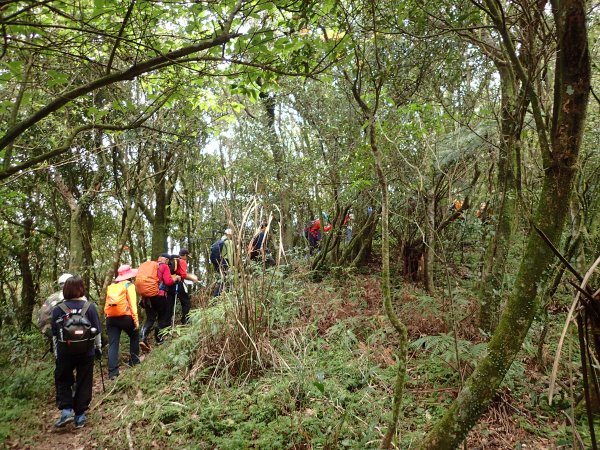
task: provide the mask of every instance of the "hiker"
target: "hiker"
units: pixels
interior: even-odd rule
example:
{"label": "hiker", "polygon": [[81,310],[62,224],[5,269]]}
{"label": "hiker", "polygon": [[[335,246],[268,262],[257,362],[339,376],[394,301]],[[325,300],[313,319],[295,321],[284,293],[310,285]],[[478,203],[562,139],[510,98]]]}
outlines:
{"label": "hiker", "polygon": [[63,300],[63,287],[66,280],[73,276],[68,273],[64,273],[59,277],[57,282],[60,289],[59,291],[55,292],[48,297],[38,311],[37,324],[40,330],[48,339],[50,343],[50,349],[52,352],[52,330],[51,317],[54,306]]}
{"label": "hiker", "polygon": [[343,226],[346,226],[345,243],[346,245],[350,242],[352,238],[352,234],[354,217],[353,213],[348,212],[345,217],[343,222]]}
{"label": "hiker", "polygon": [[[155,330],[156,340],[157,344],[162,344],[165,338],[159,333],[170,325],[171,311],[169,307],[167,296],[167,291],[168,287],[173,286],[182,278],[178,275],[171,276],[170,270],[168,264],[170,257],[170,253],[161,253],[157,260],[156,276],[154,282],[155,295],[142,297],[141,304],[146,313],[146,320],[141,331],[141,340],[140,345],[142,349],[146,351],[151,350],[148,341],[148,334],[154,327],[156,321],[158,326]],[[152,268],[156,267],[156,262],[149,262],[153,263]],[[139,278],[136,282],[136,288],[138,285]]]}
{"label": "hiker", "polygon": [[137,275],[138,269],[133,269],[128,265],[121,265],[118,269],[118,275],[112,284],[108,286],[104,310],[106,318],[106,325],[109,343],[108,354],[108,376],[111,381],[119,375],[119,357],[120,337],[122,330],[129,336],[129,365],[132,366],[140,363],[139,354],[139,320],[137,310],[137,295],[135,286],[131,280]]}
{"label": "hiker", "polygon": [[[181,314],[182,312],[181,323],[185,326],[188,322],[188,317],[191,306],[191,300],[184,280],[188,280],[194,282],[198,282],[198,278],[193,274],[187,272],[188,265],[189,251],[186,247],[179,250],[179,262],[175,273],[180,276],[181,280],[176,284],[176,295],[181,303]],[[174,315],[176,305],[174,301],[172,311]],[[171,320],[174,322],[174,316]]]}
{"label": "hiker", "polygon": [[265,236],[266,224],[261,223],[259,231],[251,240],[248,247],[248,254],[251,260],[256,261],[261,256],[269,250],[266,245]]}
{"label": "hiker", "polygon": [[309,254],[312,255],[317,248],[319,244],[321,237],[321,230],[320,232],[321,225],[320,218],[315,218],[317,219],[313,220],[309,226],[305,228],[305,236],[308,240],[309,246]]}
{"label": "hiker", "polygon": [[255,261],[260,261],[264,262],[266,266],[272,266],[276,264],[270,253],[267,243],[268,237],[265,236],[266,230],[266,223],[261,223],[259,231],[251,240],[248,246],[247,250],[250,260]]}
{"label": "hiker", "polygon": [[85,412],[88,408],[92,398],[94,355],[98,359],[102,357],[101,346],[101,327],[96,306],[85,297],[85,289],[83,280],[78,276],[72,276],[66,280],[63,289],[64,301],[57,304],[52,312],[52,329],[56,360],[55,374],[56,402],[61,412],[60,418],[54,423],[55,427],[62,427],[73,420],[76,428],[82,428],[86,422]]}
{"label": "hiker", "polygon": [[229,270],[233,263],[233,233],[231,229],[227,228],[224,233],[224,235],[211,246],[210,260],[219,277],[213,293],[213,297],[219,296],[222,291],[225,281],[225,279],[229,272]]}

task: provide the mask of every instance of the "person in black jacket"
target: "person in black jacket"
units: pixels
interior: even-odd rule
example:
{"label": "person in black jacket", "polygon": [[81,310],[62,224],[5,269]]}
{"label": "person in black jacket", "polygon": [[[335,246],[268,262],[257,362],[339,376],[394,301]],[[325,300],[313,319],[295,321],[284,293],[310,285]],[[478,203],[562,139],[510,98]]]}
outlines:
{"label": "person in black jacket", "polygon": [[[82,428],[86,422],[85,412],[89,407],[92,397],[94,357],[101,358],[101,346],[100,337],[101,327],[97,310],[95,304],[87,300],[83,280],[76,275],[66,280],[63,289],[64,301],[55,306],[52,312],[52,329],[56,361],[55,373],[56,403],[61,412],[60,418],[55,422],[55,427],[61,427],[74,420],[76,428]],[[87,331],[79,333],[85,338],[79,341],[71,337],[67,337],[67,331],[74,321],[79,328]]]}

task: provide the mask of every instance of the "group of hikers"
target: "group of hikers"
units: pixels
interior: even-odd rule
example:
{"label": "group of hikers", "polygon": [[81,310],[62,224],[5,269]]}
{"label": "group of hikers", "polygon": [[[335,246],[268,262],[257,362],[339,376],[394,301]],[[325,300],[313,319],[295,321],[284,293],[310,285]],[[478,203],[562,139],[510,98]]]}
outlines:
{"label": "group of hikers", "polygon": [[[104,308],[106,331],[108,338],[108,377],[112,380],[119,376],[119,359],[120,336],[123,331],[129,338],[129,366],[140,364],[140,348],[146,352],[151,350],[149,339],[153,331],[156,344],[160,345],[164,342],[165,330],[174,325],[177,300],[181,301],[181,323],[187,325],[192,302],[186,284],[198,282],[198,277],[188,272],[188,259],[190,252],[183,247],[176,256],[162,252],[156,260],[143,263],[137,269],[125,264],[121,265],[113,282],[107,287]],[[38,312],[38,327],[49,338],[55,357],[55,373],[56,403],[61,415],[54,424],[59,429],[72,421],[77,429],[83,427],[87,420],[85,415],[92,398],[94,358],[102,361],[101,322],[96,305],[87,298],[84,282],[80,276],[65,273],[58,278],[60,290],[48,297]],[[233,262],[233,231],[227,227],[222,237],[211,246],[210,261],[219,276],[212,296],[220,295]],[[266,247],[266,224],[262,224],[248,245],[248,256],[253,262],[263,257],[265,261],[272,261]],[[140,330],[138,310],[138,299],[146,318]]]}
{"label": "group of hikers", "polygon": [[[305,227],[304,232],[305,239],[308,241],[309,247],[309,255],[313,255],[317,251],[318,251],[322,235],[321,234],[321,221],[318,216]],[[355,216],[351,213],[347,213],[344,218],[342,225],[345,229],[345,244],[349,243],[352,238],[352,222]],[[329,223],[323,227],[323,231],[326,233],[330,232],[333,226]],[[324,212],[322,212],[323,218],[328,222],[330,217]],[[372,208],[369,206],[368,214],[372,214]]]}

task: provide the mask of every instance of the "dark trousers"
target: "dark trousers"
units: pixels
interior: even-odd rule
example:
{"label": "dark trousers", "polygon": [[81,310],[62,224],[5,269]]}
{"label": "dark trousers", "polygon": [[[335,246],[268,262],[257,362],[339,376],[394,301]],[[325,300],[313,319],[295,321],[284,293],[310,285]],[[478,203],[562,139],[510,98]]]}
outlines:
{"label": "dark trousers", "polygon": [[183,282],[178,283],[177,297],[181,304],[181,314],[182,312],[181,323],[184,325],[188,323],[188,315],[191,308],[191,302],[189,294],[186,292],[185,287]]}
{"label": "dark trousers", "polygon": [[160,331],[166,328],[170,325],[170,313],[167,302],[167,297],[163,296],[155,296],[155,297],[144,298],[144,307],[146,314],[146,320],[141,331],[141,338],[145,343],[154,326],[157,321],[157,327],[155,330],[156,342],[162,342],[162,337],[159,336]]}
{"label": "dark trousers", "polygon": [[312,255],[315,251],[318,248],[320,239],[320,235],[314,236],[313,234],[309,232],[308,234],[309,250],[309,254]]}
{"label": "dark trousers", "polygon": [[113,377],[119,375],[119,358],[120,336],[122,331],[126,333],[129,337],[129,350],[130,354],[129,365],[139,364],[139,335],[131,316],[121,316],[117,317],[107,317],[106,324],[109,343],[108,356],[108,371],[109,377]]}
{"label": "dark trousers", "polygon": [[176,285],[170,287],[167,293],[167,304],[168,320],[168,324],[171,325],[174,321],[174,317],[176,305],[176,297],[179,292]]}
{"label": "dark trousers", "polygon": [[224,284],[226,275],[227,277],[228,268],[225,264],[221,264],[217,261],[212,261],[213,266],[218,276],[218,280],[215,286],[213,293],[213,297],[219,296],[222,291]]}
{"label": "dark trousers", "polygon": [[[64,355],[59,352],[56,362],[55,372],[56,402],[59,409],[73,409],[76,415],[84,413],[88,408],[92,398],[94,356],[86,354],[80,355]],[[72,388],[75,383],[75,392]],[[74,377],[74,370],[76,374]]]}

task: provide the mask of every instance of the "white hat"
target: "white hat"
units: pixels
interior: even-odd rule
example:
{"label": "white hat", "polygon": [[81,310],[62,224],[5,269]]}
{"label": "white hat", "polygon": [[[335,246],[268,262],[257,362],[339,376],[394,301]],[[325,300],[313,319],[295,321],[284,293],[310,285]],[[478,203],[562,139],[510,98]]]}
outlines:
{"label": "white hat", "polygon": [[227,228],[226,230],[225,228],[224,234],[227,235],[233,235],[232,229],[231,228]]}
{"label": "white hat", "polygon": [[73,277],[73,275],[68,273],[64,273],[59,277],[58,282],[58,284],[61,285],[65,283],[69,278]]}

